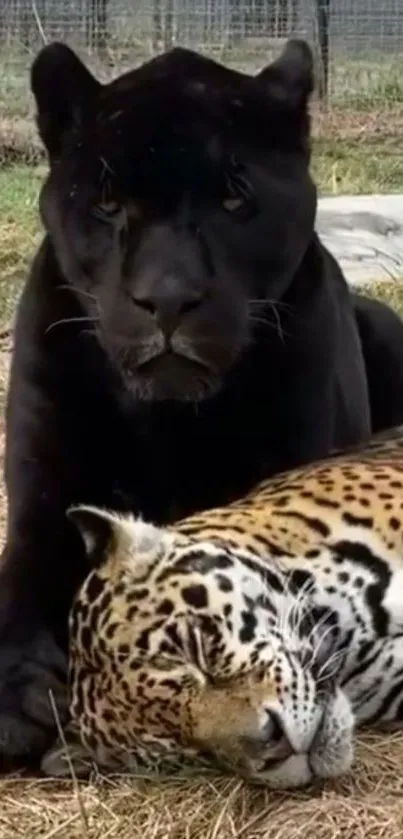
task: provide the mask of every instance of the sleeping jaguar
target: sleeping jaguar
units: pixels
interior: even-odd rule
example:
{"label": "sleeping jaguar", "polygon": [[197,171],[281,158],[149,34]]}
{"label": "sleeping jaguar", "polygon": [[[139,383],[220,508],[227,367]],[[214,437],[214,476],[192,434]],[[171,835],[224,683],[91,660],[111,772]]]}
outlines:
{"label": "sleeping jaguar", "polygon": [[[335,777],[347,771],[353,761],[353,732],[356,725],[400,726],[403,720],[403,425],[361,447],[266,481],[237,503],[180,521],[174,528],[159,528],[141,520],[88,507],[73,508],[69,513],[82,534],[91,569],[74,602],[70,621],[71,643],[70,677],[72,729],[80,732],[82,746],[76,746],[77,765],[84,766],[84,749],[104,770],[138,771],[167,764],[208,763],[274,788],[302,786],[316,779]],[[61,752],[57,746],[44,757],[43,768],[49,774],[62,774]]]}

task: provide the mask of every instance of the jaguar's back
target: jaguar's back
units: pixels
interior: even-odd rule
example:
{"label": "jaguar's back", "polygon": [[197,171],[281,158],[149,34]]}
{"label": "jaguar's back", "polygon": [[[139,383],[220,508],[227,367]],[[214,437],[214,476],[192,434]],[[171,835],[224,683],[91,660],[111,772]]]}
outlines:
{"label": "jaguar's back", "polygon": [[271,557],[286,555],[311,558],[318,545],[352,539],[372,544],[378,550],[401,552],[403,520],[403,425],[376,437],[368,444],[317,463],[297,469],[261,483],[245,497],[227,506],[188,517],[175,525],[175,529],[195,538],[218,541],[228,546],[242,547],[260,555]]}

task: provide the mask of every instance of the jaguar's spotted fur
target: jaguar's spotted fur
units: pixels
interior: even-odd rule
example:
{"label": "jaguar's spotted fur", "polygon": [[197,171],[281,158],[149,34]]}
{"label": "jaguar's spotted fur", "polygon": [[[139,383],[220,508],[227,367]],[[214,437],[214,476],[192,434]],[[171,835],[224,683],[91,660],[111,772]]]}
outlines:
{"label": "jaguar's spotted fur", "polygon": [[[401,725],[403,716],[403,426],[373,440],[369,445],[267,481],[237,503],[182,520],[174,529],[162,529],[138,520],[86,507],[71,511],[85,538],[92,569],[77,596],[71,616],[71,712],[90,754],[104,767],[146,768],[158,763],[205,759],[225,765],[251,780],[275,786],[301,785],[316,777],[333,777],[350,768],[353,753],[352,736],[355,725]],[[57,753],[51,753],[44,762],[50,772]]]}

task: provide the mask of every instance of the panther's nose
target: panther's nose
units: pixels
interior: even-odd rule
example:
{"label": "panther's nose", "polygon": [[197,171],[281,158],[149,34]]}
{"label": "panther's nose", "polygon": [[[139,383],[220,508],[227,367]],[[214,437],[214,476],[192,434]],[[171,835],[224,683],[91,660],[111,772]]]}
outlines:
{"label": "panther's nose", "polygon": [[151,314],[159,327],[168,339],[178,327],[184,317],[199,307],[205,298],[204,293],[199,289],[179,288],[173,283],[165,283],[162,288],[157,288],[152,292],[144,293],[135,293],[132,298],[135,305]]}

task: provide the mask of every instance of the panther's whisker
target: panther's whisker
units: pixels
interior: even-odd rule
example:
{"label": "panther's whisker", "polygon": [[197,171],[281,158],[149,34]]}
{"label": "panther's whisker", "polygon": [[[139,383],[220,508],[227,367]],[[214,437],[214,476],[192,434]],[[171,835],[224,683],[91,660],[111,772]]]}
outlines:
{"label": "panther's whisker", "polygon": [[248,301],[248,306],[257,306],[262,307],[268,305],[273,305],[280,309],[290,312],[294,311],[294,307],[280,300],[276,300],[268,298],[263,298],[261,299],[257,298],[249,298]]}
{"label": "panther's whisker", "polygon": [[45,330],[45,334],[49,333],[52,329],[60,325],[72,323],[85,322],[90,322],[94,323],[98,322],[99,318],[95,318],[94,316],[75,316],[77,317],[62,318],[51,323]]}
{"label": "panther's whisker", "polygon": [[82,329],[81,331],[81,335],[89,335],[97,339],[99,339],[99,331],[98,331],[95,329]]}
{"label": "panther's whisker", "polygon": [[272,322],[266,318],[255,316],[249,313],[248,315],[248,319],[251,323],[264,325],[276,331],[279,336],[280,340],[284,343],[284,337],[290,337],[290,333],[286,332],[282,327],[280,318],[278,313],[276,311],[275,316],[276,323]]}
{"label": "panther's whisker", "polygon": [[278,310],[274,304],[270,304],[271,306],[272,311],[274,315],[276,323],[275,327],[281,341],[284,343],[284,339],[285,337],[281,322],[281,317],[278,311]]}
{"label": "panther's whisker", "polygon": [[260,324],[268,327],[276,331],[280,336],[283,341],[284,336],[290,337],[290,333],[287,333],[282,327],[279,321],[278,317],[276,317],[275,322],[271,320],[267,317],[252,315],[254,314],[248,313],[248,321],[253,324]]}
{"label": "panther's whisker", "polygon": [[98,298],[93,294],[85,290],[71,284],[66,283],[58,286],[59,289],[69,290],[75,293],[80,294],[89,298],[93,300],[98,304],[99,302]]}

